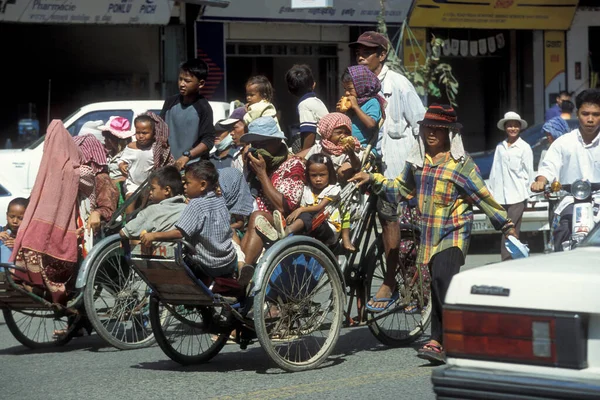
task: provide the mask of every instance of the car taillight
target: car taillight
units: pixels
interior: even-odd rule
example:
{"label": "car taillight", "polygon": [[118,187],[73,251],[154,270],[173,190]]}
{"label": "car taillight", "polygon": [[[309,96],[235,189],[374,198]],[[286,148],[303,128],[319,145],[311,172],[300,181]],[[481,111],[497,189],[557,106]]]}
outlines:
{"label": "car taillight", "polygon": [[443,323],[444,331],[444,344],[448,357],[482,359],[503,362],[514,362],[579,369],[587,367],[587,317],[580,314],[531,310],[504,309],[470,306],[449,306],[444,307]]}

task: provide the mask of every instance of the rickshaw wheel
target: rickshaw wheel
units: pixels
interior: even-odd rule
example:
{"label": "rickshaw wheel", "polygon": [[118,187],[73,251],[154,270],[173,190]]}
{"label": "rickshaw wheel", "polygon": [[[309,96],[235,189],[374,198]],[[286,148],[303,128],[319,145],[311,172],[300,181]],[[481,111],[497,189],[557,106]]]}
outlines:
{"label": "rickshaw wheel", "polygon": [[69,342],[73,336],[72,334],[58,336],[54,336],[54,331],[67,331],[68,321],[66,316],[59,316],[53,311],[49,309],[43,309],[16,311],[8,309],[3,309],[3,315],[8,328],[17,341],[31,349],[42,349],[62,346]]}
{"label": "rickshaw wheel", "polygon": [[127,263],[119,240],[109,244],[99,253],[89,272],[84,291],[84,303],[87,316],[99,336],[112,346],[124,350],[148,347],[154,343],[154,339],[148,317],[149,288],[139,275]]}
{"label": "rickshaw wheel", "polygon": [[[396,284],[399,289],[400,297],[392,306],[378,314],[373,314],[372,317],[379,319],[368,320],[368,326],[373,335],[383,344],[393,347],[405,346],[415,341],[424,333],[430,322],[432,303],[429,295],[425,295],[423,289],[425,284],[420,276],[416,276],[416,282],[412,285],[406,284],[401,270],[410,271],[406,280],[412,279],[416,274],[415,264],[419,241],[418,233],[415,237],[412,231],[401,231],[400,264],[404,263],[403,268],[399,266],[396,272]],[[387,269],[382,239],[378,238],[369,248],[366,259],[372,262],[366,279],[366,291],[369,295],[367,301],[375,295],[381,284]]]}
{"label": "rickshaw wheel", "polygon": [[338,340],[343,319],[344,295],[341,279],[331,259],[322,251],[312,246],[300,244],[284,248],[266,268],[265,279],[254,299],[254,323],[258,340],[271,359],[284,370],[294,372],[316,368],[328,358]]}
{"label": "rickshaw wheel", "polygon": [[207,362],[218,354],[225,345],[228,339],[228,334],[213,335],[208,331],[203,314],[197,307],[177,305],[164,306],[156,296],[150,296],[150,319],[154,336],[159,346],[168,357],[179,364],[186,365],[200,364]]}

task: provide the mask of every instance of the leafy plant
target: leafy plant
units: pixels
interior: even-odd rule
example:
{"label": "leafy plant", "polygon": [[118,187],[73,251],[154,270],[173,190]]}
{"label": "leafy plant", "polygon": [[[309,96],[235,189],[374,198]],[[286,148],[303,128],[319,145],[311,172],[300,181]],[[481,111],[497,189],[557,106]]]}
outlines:
{"label": "leafy plant", "polygon": [[[421,96],[429,95],[438,98],[442,98],[442,90],[451,104],[457,107],[456,98],[458,92],[459,84],[452,72],[452,68],[450,64],[440,62],[440,57],[445,40],[433,36],[430,43],[431,47],[431,54],[427,56],[423,49],[419,46],[405,19],[397,44],[394,46],[388,35],[387,25],[385,21],[385,6],[386,0],[380,0],[381,11],[378,17],[378,32],[387,37],[391,44],[386,63],[389,68],[405,76],[414,86],[418,94]],[[401,62],[398,52],[403,40],[405,33],[414,44],[412,48],[414,51],[419,51],[425,58],[424,64],[420,64],[415,60],[414,66],[409,68]]]}

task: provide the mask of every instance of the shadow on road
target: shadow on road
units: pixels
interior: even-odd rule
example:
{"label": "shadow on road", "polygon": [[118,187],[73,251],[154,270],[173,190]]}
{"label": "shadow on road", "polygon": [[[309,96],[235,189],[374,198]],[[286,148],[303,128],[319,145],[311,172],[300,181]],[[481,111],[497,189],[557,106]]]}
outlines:
{"label": "shadow on road", "polygon": [[13,355],[36,354],[61,353],[66,353],[75,351],[86,350],[92,352],[97,352],[105,349],[109,350],[120,351],[102,340],[99,336],[95,335],[75,338],[68,343],[62,346],[53,347],[41,349],[30,349],[22,345],[18,345],[0,350],[0,355]]}

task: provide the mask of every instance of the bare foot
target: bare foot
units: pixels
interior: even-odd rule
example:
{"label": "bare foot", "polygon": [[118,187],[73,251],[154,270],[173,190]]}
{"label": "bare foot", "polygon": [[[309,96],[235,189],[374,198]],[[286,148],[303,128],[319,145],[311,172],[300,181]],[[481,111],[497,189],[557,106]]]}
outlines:
{"label": "bare foot", "polygon": [[[387,284],[383,283],[378,290],[374,297],[378,299],[389,298],[391,298],[393,293],[393,289],[389,286]],[[377,308],[383,308],[387,306],[389,302],[385,301],[381,302],[376,302],[371,299],[368,303],[370,307]]]}
{"label": "bare foot", "polygon": [[342,244],[345,250],[347,250],[351,252],[355,252],[356,250],[355,246],[350,242],[348,241],[347,243],[344,239],[342,243]]}

